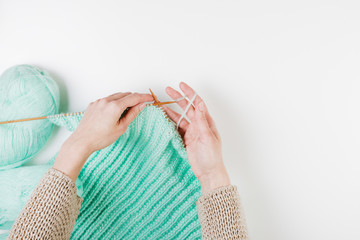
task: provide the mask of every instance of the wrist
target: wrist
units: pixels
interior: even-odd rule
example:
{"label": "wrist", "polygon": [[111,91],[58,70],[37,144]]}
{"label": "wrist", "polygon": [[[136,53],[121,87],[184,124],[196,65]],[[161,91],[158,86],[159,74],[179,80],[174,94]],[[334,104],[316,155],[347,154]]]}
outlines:
{"label": "wrist", "polygon": [[89,138],[83,136],[75,131],[64,143],[64,146],[70,147],[71,146],[75,147],[80,151],[84,153],[89,153],[89,155],[93,152],[95,151],[91,145],[89,141]]}
{"label": "wrist", "polygon": [[199,179],[201,186],[203,195],[205,195],[213,190],[214,190],[221,187],[227,186],[231,184],[229,176],[225,168],[223,169],[214,171],[203,175],[199,177]]}
{"label": "wrist", "polygon": [[83,166],[88,158],[92,153],[91,149],[85,144],[72,136],[66,140],[62,146],[58,154],[53,167],[54,168],[62,172],[68,176],[75,182]]}

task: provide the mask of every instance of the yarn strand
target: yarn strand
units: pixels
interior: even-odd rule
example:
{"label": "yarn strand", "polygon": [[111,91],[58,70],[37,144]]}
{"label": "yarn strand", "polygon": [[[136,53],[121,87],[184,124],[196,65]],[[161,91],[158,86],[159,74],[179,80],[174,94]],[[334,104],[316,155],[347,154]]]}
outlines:
{"label": "yarn strand", "polygon": [[[183,112],[177,123],[177,130],[179,126],[182,119],[185,118],[190,124],[191,122],[191,120],[187,118],[187,115],[186,114],[192,104],[193,107],[195,107],[195,105],[193,103],[197,95],[196,91],[195,93],[194,91],[194,96],[192,98],[189,102],[187,106]],[[185,97],[184,95],[181,99],[181,100],[185,98]]]}

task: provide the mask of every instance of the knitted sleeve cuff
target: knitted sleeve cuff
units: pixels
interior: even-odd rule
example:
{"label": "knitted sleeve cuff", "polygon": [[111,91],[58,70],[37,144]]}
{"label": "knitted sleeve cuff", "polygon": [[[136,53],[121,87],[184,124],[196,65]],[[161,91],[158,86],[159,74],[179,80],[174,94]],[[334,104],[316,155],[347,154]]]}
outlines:
{"label": "knitted sleeve cuff", "polygon": [[236,186],[230,185],[224,187],[218,188],[205,195],[201,196],[196,203],[198,211],[199,219],[201,226],[203,239],[241,239],[243,240],[248,239],[247,227],[243,209],[240,201],[240,197]]}
{"label": "knitted sleeve cuff", "polygon": [[51,167],[45,174],[31,195],[29,199],[19,215],[9,234],[8,239],[69,239],[79,212],[83,199],[77,195],[77,189],[75,183],[71,178],[59,171]]}

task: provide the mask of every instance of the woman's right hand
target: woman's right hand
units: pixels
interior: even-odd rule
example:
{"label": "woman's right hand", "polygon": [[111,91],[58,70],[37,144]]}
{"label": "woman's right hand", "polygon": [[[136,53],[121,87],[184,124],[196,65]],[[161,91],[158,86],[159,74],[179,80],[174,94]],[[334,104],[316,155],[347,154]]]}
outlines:
{"label": "woman's right hand", "polygon": [[[230,180],[223,161],[222,155],[221,138],[213,120],[204,102],[198,94],[194,101],[195,109],[192,105],[187,112],[187,116],[191,122],[190,124],[184,117],[179,124],[179,133],[183,138],[191,167],[195,175],[200,182],[202,189],[203,195],[219,187],[230,185]],[[183,82],[179,83],[180,88],[186,96],[190,99],[192,98],[195,92],[190,86]],[[170,118],[177,123],[181,115],[168,107],[164,105],[164,109]],[[174,100],[183,96],[180,93],[171,87],[167,87],[166,90],[167,94]],[[187,106],[188,102],[185,98],[177,103],[184,111]]]}

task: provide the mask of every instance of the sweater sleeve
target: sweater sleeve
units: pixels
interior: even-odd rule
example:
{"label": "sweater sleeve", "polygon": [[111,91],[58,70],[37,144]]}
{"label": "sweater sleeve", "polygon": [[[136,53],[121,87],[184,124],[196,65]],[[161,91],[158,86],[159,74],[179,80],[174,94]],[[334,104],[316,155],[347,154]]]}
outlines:
{"label": "sweater sleeve", "polygon": [[18,217],[9,233],[8,239],[69,239],[71,235],[75,222],[78,216],[83,199],[77,195],[77,189],[74,181],[66,175],[59,171],[51,167],[45,174],[31,195]]}
{"label": "sweater sleeve", "polygon": [[198,211],[199,219],[201,226],[203,239],[235,239],[248,240],[247,226],[246,222],[237,187],[233,185],[218,188],[205,195],[201,196],[196,203]]}

